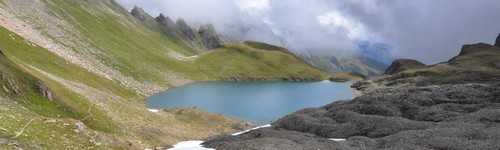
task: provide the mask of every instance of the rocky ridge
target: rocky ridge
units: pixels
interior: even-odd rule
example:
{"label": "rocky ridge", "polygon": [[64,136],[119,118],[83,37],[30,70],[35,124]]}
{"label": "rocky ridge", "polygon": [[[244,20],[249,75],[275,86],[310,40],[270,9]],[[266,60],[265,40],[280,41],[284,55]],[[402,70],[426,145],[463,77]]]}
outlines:
{"label": "rocky ridge", "polygon": [[[322,107],[305,109],[289,115],[273,123],[271,128],[260,129],[237,136],[217,137],[205,143],[204,146],[219,149],[243,149],[264,150],[279,149],[302,150],[330,149],[335,150],[395,149],[417,149],[421,150],[440,149],[466,150],[471,149],[495,150],[500,148],[500,87],[500,69],[497,64],[500,60],[500,47],[487,44],[481,43],[464,46],[458,56],[446,62],[430,66],[415,65],[415,61],[405,61],[410,63],[401,63],[400,68],[408,68],[371,80],[361,81],[352,86],[365,94],[348,101],[338,101]],[[336,138],[347,139],[344,141],[327,140],[330,138]]]}
{"label": "rocky ridge", "polygon": [[[216,31],[213,25],[210,24],[202,25],[197,29],[190,26],[184,19],[180,18],[175,22],[169,17],[163,14],[161,14],[155,18],[151,16],[141,8],[136,6],[132,9],[130,13],[136,18],[140,21],[154,28],[156,27],[160,28],[161,31],[170,36],[178,38],[191,47],[195,49],[201,50],[208,49],[208,50],[222,47],[222,41]],[[150,25],[155,24],[157,25]]]}
{"label": "rocky ridge", "polygon": [[397,59],[389,66],[385,72],[385,74],[389,74],[389,75],[398,73],[406,70],[413,69],[423,68],[427,66],[426,65],[418,61],[409,59]]}

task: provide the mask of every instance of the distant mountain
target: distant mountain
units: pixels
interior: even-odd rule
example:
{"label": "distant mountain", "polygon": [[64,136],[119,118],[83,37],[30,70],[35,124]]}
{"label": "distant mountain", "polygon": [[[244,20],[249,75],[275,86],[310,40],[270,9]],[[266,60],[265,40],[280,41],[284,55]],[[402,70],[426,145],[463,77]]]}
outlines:
{"label": "distant mountain", "polygon": [[316,56],[312,54],[301,54],[303,55],[298,55],[310,64],[322,70],[332,74],[346,72],[354,73],[366,77],[378,75],[382,74],[389,65],[374,59],[360,55],[335,56]]}
{"label": "distant mountain", "polygon": [[[333,73],[348,72],[367,76],[381,75],[393,60],[390,54],[390,46],[383,43],[375,43],[368,41],[362,41],[357,44],[356,49],[352,50],[351,54],[347,55],[338,53],[329,54],[309,52],[305,52],[305,49],[296,49],[291,52],[293,52],[310,64],[326,72]],[[270,42],[276,45],[279,45],[283,47],[288,47],[293,44],[286,40],[286,36],[290,36],[293,32],[282,33],[279,35],[274,32],[272,28],[264,23],[259,23],[258,21],[252,22],[250,23],[246,23],[236,22],[232,24],[224,26],[224,31],[221,35],[225,41],[234,41],[239,42],[246,41],[250,41],[258,39],[264,41]]]}
{"label": "distant mountain", "polygon": [[374,60],[386,66],[388,66],[394,59],[390,53],[390,51],[391,47],[389,45],[382,43],[375,43],[368,41],[362,41],[357,44],[358,45],[357,54],[364,58]]}

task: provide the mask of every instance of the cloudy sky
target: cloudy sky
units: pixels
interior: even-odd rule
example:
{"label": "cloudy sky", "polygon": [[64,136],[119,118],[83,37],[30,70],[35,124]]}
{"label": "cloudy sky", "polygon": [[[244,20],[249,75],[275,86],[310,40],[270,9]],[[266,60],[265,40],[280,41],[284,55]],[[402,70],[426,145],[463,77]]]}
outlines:
{"label": "cloudy sky", "polygon": [[264,41],[277,44],[283,44],[290,48],[300,51],[309,51],[320,54],[331,55],[343,51],[357,51],[359,42],[384,43],[391,47],[391,53],[396,57],[412,58],[420,60],[426,63],[434,63],[444,61],[457,54],[463,44],[482,42],[492,43],[500,31],[500,0],[358,0],[222,0],[117,0],[129,9],[135,5],[142,7],[153,15],[163,13],[174,18],[183,18],[192,23],[213,23],[220,32],[235,34],[246,31],[243,38]]}

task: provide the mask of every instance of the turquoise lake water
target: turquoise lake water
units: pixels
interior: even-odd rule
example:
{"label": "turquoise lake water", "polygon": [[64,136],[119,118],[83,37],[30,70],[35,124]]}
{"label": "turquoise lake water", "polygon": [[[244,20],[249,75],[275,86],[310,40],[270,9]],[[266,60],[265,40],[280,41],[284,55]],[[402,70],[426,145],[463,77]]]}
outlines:
{"label": "turquoise lake water", "polygon": [[165,92],[150,97],[147,104],[149,108],[157,109],[168,108],[196,107],[206,111],[236,118],[260,124],[269,123],[288,114],[305,108],[322,106],[338,100],[345,100],[353,98],[353,90],[350,88],[351,82],[340,83],[327,81],[315,82],[282,82],[205,82],[195,83],[171,89]]}

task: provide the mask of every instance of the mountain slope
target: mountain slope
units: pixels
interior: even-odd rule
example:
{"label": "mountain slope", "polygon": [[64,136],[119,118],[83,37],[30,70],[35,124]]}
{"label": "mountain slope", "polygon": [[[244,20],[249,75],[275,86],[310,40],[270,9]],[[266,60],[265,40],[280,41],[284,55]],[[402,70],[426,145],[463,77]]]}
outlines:
{"label": "mountain slope", "polygon": [[[228,44],[218,49],[201,52],[193,49],[178,38],[150,28],[112,0],[47,0],[43,1],[33,0],[0,0],[0,48],[3,54],[0,60],[8,66],[5,72],[15,72],[21,75],[12,75],[2,81],[7,81],[11,78],[28,78],[18,85],[32,88],[24,88],[29,96],[26,104],[21,104],[22,98],[12,97],[8,94],[2,95],[0,109],[4,113],[0,114],[0,148],[13,149],[17,147],[28,149],[139,149],[170,145],[184,139],[198,139],[222,133],[234,131],[241,124],[237,121],[191,109],[161,111],[156,113],[148,111],[144,104],[144,99],[148,96],[165,89],[196,81],[228,79],[257,79],[261,80],[286,79],[295,80],[312,79],[316,80],[326,78],[323,73],[289,54],[252,48],[243,44]],[[35,92],[39,84],[42,89],[51,89],[39,93]],[[12,91],[7,82],[1,84],[6,86],[5,91]],[[13,144],[4,144],[5,139]],[[24,130],[19,137],[15,136]]]}
{"label": "mountain slope", "polygon": [[318,56],[307,54],[303,54],[299,56],[310,64],[322,70],[331,74],[344,73],[351,73],[360,75],[364,77],[376,76],[382,74],[388,65],[373,59],[367,57],[361,56],[341,56],[343,55],[335,56]]}

